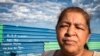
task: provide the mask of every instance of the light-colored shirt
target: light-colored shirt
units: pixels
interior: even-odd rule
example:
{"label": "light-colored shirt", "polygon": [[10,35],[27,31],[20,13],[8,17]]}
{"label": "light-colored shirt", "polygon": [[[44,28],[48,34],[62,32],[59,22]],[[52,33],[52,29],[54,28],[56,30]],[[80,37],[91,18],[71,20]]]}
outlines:
{"label": "light-colored shirt", "polygon": [[[48,51],[43,53],[42,56],[53,56],[56,51],[57,50],[51,50],[53,51]],[[100,56],[100,52],[97,52],[95,50],[93,56]]]}
{"label": "light-colored shirt", "polygon": [[93,56],[100,56],[100,52],[97,52],[95,50]]}

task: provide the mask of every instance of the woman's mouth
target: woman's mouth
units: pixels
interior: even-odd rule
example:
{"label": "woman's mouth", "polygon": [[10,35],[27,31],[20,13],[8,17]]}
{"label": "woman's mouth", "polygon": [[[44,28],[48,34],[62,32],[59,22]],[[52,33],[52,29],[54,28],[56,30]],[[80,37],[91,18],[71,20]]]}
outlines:
{"label": "woman's mouth", "polygon": [[71,39],[63,39],[63,43],[67,45],[72,45],[76,43],[76,41]]}
{"label": "woman's mouth", "polygon": [[67,40],[63,42],[66,43],[64,44],[71,45],[75,43],[73,40]]}

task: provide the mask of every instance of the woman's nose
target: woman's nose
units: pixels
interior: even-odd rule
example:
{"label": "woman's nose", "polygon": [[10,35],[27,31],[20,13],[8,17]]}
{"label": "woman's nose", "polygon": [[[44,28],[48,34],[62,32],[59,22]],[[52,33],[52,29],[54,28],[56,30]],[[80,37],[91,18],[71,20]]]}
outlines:
{"label": "woman's nose", "polygon": [[71,26],[71,28],[70,26],[66,32],[66,35],[69,36],[75,35],[75,30],[73,26]]}

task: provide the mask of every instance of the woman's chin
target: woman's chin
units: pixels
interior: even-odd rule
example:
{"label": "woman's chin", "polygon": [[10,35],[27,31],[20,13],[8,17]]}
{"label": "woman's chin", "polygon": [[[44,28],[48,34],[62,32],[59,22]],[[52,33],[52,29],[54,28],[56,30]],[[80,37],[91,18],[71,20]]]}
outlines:
{"label": "woman's chin", "polygon": [[62,48],[64,49],[63,50],[68,53],[77,53],[78,49],[76,46],[66,46]]}

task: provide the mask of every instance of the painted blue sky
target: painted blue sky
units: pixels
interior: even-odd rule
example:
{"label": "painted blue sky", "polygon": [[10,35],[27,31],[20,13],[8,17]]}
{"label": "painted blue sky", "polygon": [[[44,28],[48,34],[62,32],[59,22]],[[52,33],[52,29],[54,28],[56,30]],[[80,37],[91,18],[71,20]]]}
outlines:
{"label": "painted blue sky", "polygon": [[62,9],[70,6],[78,6],[84,9],[90,14],[92,15],[91,26],[93,34],[94,33],[100,33],[100,24],[99,26],[100,22],[100,0],[0,0],[0,23],[5,24],[15,25],[19,26],[23,26],[34,27],[45,28],[54,29],[57,21],[58,16]]}

